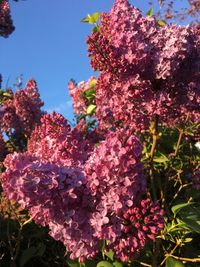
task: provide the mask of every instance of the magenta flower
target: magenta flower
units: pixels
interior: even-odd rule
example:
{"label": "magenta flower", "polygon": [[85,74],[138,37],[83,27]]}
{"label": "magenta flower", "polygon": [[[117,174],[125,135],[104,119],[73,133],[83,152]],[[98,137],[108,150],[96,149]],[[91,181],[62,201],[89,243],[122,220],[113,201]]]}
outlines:
{"label": "magenta flower", "polygon": [[153,204],[150,199],[146,199],[141,201],[138,205],[129,209],[121,215],[121,234],[118,235],[116,241],[112,244],[108,245],[108,248],[113,248],[117,256],[121,261],[125,262],[138,256],[140,252],[149,241],[154,240],[158,234],[159,234],[160,230],[164,228],[164,220],[163,216],[164,212],[159,206],[158,204]]}
{"label": "magenta flower", "polygon": [[29,80],[26,85],[24,90],[20,90],[15,93],[9,91],[11,98],[4,101],[1,107],[0,112],[0,116],[1,120],[0,125],[3,131],[7,132],[6,133],[14,131],[16,132],[23,132],[30,137],[30,135],[35,126],[39,123],[41,115],[42,115],[41,108],[44,105],[40,98],[38,91],[36,82],[33,80]]}
{"label": "magenta flower", "polygon": [[15,27],[13,26],[13,22],[10,13],[10,6],[8,0],[1,0],[0,3],[0,36],[7,37],[14,31]]}
{"label": "magenta flower", "polygon": [[[105,140],[100,142],[98,146],[94,147],[94,144],[83,138],[76,128],[72,130],[61,115],[54,113],[55,114],[43,116],[41,125],[36,127],[31,137],[28,147],[28,152],[19,154],[15,153],[8,155],[4,162],[6,169],[2,176],[2,182],[3,188],[9,199],[15,200],[20,204],[22,208],[26,208],[36,223],[49,227],[50,235],[55,239],[63,242],[70,254],[72,259],[78,258],[81,261],[95,256],[99,249],[100,240],[104,239],[109,240],[111,244],[115,244],[122,228],[121,219],[121,214],[133,207],[137,206],[140,198],[145,191],[145,182],[141,160],[141,152],[142,148],[137,138],[128,131],[122,129],[107,135]],[[67,149],[66,154],[62,150],[63,147]]]}
{"label": "magenta flower", "polygon": [[88,38],[87,42],[89,46],[88,51],[91,58],[91,64],[95,70],[102,71],[95,86],[96,96],[96,114],[101,129],[114,129],[119,126],[123,125],[138,132],[148,129],[151,121],[157,116],[159,119],[159,123],[168,127],[177,127],[189,120],[195,124],[200,120],[199,113],[200,96],[199,71],[200,50],[199,49],[199,27],[194,25],[190,26],[185,26],[167,25],[159,28],[154,17],[143,17],[140,11],[129,4],[127,0],[116,0],[114,5],[110,12],[102,14],[99,31],[94,33]]}

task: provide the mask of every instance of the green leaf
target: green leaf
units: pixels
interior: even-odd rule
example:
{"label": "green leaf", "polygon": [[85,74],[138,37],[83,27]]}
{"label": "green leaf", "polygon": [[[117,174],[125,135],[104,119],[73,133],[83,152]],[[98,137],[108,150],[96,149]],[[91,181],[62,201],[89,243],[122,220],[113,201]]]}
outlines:
{"label": "green leaf", "polygon": [[87,98],[88,97],[94,96],[95,95],[95,91],[94,88],[90,88],[92,89],[88,89],[87,91],[83,92],[83,96]]}
{"label": "green leaf", "polygon": [[105,261],[101,261],[95,266],[98,267],[113,267],[113,264],[109,263],[111,262]]}
{"label": "green leaf", "polygon": [[96,79],[92,79],[90,82],[90,88],[94,88],[95,84],[96,86],[97,80]]}
{"label": "green leaf", "polygon": [[113,265],[116,267],[123,267],[123,264],[120,262],[116,261],[112,263],[114,264]]}
{"label": "green leaf", "polygon": [[183,208],[191,205],[195,203],[191,202],[189,203],[183,203],[173,206],[171,209],[174,215],[175,217],[179,211]]}
{"label": "green leaf", "polygon": [[179,223],[173,226],[169,225],[170,226],[166,227],[167,233],[169,233],[173,234],[179,231],[179,232],[182,231],[190,231],[190,229],[187,225],[187,224],[182,221],[179,219],[177,220],[178,222]]}
{"label": "green leaf", "polygon": [[97,25],[94,27],[93,26],[92,32],[99,32],[100,27]]}
{"label": "green leaf", "polygon": [[146,16],[151,16],[149,17],[153,16],[153,9],[152,6],[146,14]]}
{"label": "green leaf", "polygon": [[96,106],[97,105],[91,104],[87,107],[87,111],[86,111],[88,115],[91,115],[95,112]]}
{"label": "green leaf", "polygon": [[100,251],[104,251],[106,242],[105,240],[101,240],[100,243],[100,248],[99,246]]}
{"label": "green leaf", "polygon": [[11,94],[7,92],[4,92],[3,95],[5,97],[11,97]]}
{"label": "green leaf", "polygon": [[89,23],[89,17],[88,16],[84,18],[80,21],[82,22],[87,23]]}
{"label": "green leaf", "polygon": [[67,261],[67,265],[69,265],[71,267],[80,267],[80,265],[78,261],[76,260],[71,260],[69,257],[68,255],[67,259],[66,263]]}
{"label": "green leaf", "polygon": [[94,260],[86,260],[84,263],[84,267],[96,267],[96,264]]}
{"label": "green leaf", "polygon": [[93,101],[96,93],[96,92],[94,88],[97,82],[94,78],[93,80],[90,81],[90,85],[88,90],[84,91],[82,95],[84,97],[90,101],[91,101],[90,103],[92,104],[92,99]]}
{"label": "green leaf", "polygon": [[155,156],[153,159],[154,162],[160,163],[164,163],[170,160],[163,154],[159,155],[161,156]]}
{"label": "green leaf", "polygon": [[98,12],[93,13],[91,16],[89,14],[89,23],[91,24],[95,24],[98,20],[100,16],[100,13]]}
{"label": "green leaf", "polygon": [[193,238],[185,238],[184,241],[184,243],[189,243],[193,241]]}
{"label": "green leaf", "polygon": [[22,267],[27,263],[33,258],[38,256],[42,256],[44,254],[46,247],[43,243],[40,243],[37,247],[33,246],[24,250],[21,255],[20,260],[20,267]]}
{"label": "green leaf", "polygon": [[160,19],[158,19],[157,22],[158,25],[162,27],[166,25],[166,22],[164,20]]}
{"label": "green leaf", "polygon": [[177,260],[172,257],[168,257],[166,261],[166,267],[185,267],[185,266],[181,261]]}
{"label": "green leaf", "polygon": [[103,253],[111,260],[112,262],[113,260],[114,254],[113,250],[109,249],[109,251]]}
{"label": "green leaf", "polygon": [[195,232],[200,233],[200,222],[198,222],[194,220],[187,218],[182,218],[182,221],[188,226]]}

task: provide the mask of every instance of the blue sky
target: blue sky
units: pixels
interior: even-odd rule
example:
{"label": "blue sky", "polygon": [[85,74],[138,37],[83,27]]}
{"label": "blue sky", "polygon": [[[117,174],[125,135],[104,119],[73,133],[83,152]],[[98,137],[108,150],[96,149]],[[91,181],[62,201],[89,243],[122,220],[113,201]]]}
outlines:
{"label": "blue sky", "polygon": [[[27,0],[17,2],[11,1],[11,10],[14,23],[16,30],[8,39],[0,38],[0,73],[2,73],[4,81],[3,86],[7,84],[12,87],[18,75],[23,74],[24,83],[30,78],[36,79],[42,99],[45,103],[45,110],[51,111],[55,110],[63,114],[70,120],[72,120],[73,114],[72,106],[67,87],[68,81],[72,78],[79,82],[83,80],[87,80],[94,73],[91,68],[87,56],[87,47],[85,43],[86,37],[91,33],[91,26],[79,21],[89,13],[107,11],[111,8],[115,0]],[[130,2],[145,12],[149,9],[148,1],[135,0]]]}

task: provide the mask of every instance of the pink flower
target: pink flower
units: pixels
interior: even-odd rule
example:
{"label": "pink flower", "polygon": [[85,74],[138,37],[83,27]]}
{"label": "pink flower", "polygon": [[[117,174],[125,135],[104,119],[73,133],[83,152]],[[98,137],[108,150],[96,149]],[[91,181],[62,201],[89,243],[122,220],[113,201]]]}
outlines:
{"label": "pink flower", "polygon": [[1,0],[0,3],[0,36],[7,37],[14,31],[15,27],[13,25],[12,19],[10,15],[10,6],[8,0]]}
{"label": "pink flower", "polygon": [[15,131],[15,133],[23,132],[25,134],[29,136],[36,125],[39,123],[41,115],[42,115],[41,108],[44,105],[40,98],[38,91],[36,82],[33,80],[29,80],[26,85],[25,90],[20,90],[13,94],[11,90],[11,98],[4,101],[1,107],[0,112],[0,116],[1,120],[0,125],[3,131],[7,132],[6,133]]}
{"label": "pink flower", "polygon": [[[15,153],[8,155],[4,162],[6,169],[2,176],[2,182],[3,188],[9,199],[15,200],[24,208],[28,209],[32,218],[36,223],[49,227],[50,234],[53,238],[62,242],[70,253],[72,259],[79,258],[79,261],[94,257],[98,251],[100,242],[103,239],[109,240],[110,244],[114,244],[121,232],[121,214],[132,207],[137,204],[140,197],[145,191],[145,182],[141,160],[141,152],[142,148],[137,138],[128,131],[122,129],[107,135],[105,140],[100,142],[96,148],[89,140],[85,140],[77,128],[71,129],[65,120],[61,115],[54,113],[51,115],[42,116],[41,125],[36,127],[30,139],[27,152],[19,154]],[[63,154],[63,148],[66,148],[66,153]]]}
{"label": "pink flower", "polygon": [[121,261],[125,262],[138,256],[140,252],[149,241],[154,240],[158,234],[159,234],[160,230],[164,228],[164,220],[163,215],[164,213],[162,209],[160,209],[159,205],[152,203],[150,199],[146,199],[141,201],[140,203],[124,212],[121,217],[121,234],[118,235],[114,243],[111,243],[108,247],[114,249],[116,255]]}

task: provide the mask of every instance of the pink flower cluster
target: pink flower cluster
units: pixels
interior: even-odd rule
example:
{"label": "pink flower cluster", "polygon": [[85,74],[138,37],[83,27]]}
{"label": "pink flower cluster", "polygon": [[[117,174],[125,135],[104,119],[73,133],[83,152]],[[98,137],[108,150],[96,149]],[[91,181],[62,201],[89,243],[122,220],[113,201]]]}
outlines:
{"label": "pink flower cluster", "polygon": [[101,73],[98,79],[97,85],[95,86],[96,94],[96,115],[99,122],[99,126],[103,129],[107,129],[123,125],[127,126],[131,129],[139,131],[147,128],[149,124],[149,114],[153,114],[154,111],[157,112],[157,109],[152,110],[153,100],[153,93],[150,89],[152,84],[149,81],[141,80],[139,75],[131,77],[126,79],[120,80],[113,78],[112,74],[106,73]]}
{"label": "pink flower cluster", "polygon": [[137,202],[138,197],[146,191],[146,185],[143,173],[143,165],[141,162],[141,157],[142,147],[139,142],[139,140],[128,131],[122,129],[115,132],[111,132],[107,135],[105,140],[101,142],[99,146],[95,147],[92,153],[84,166],[84,170],[87,177],[87,181],[86,185],[90,192],[96,199],[96,201],[101,201],[98,205],[98,210],[103,211],[109,214],[113,212],[118,213],[118,211],[127,207],[132,206],[134,202]]}
{"label": "pink flower cluster", "polygon": [[140,202],[137,206],[129,209],[124,213],[122,214],[121,218],[122,222],[121,233],[117,240],[107,248],[112,248],[115,252],[117,257],[122,261],[125,262],[137,256],[147,243],[152,240],[155,240],[155,237],[159,234],[160,230],[164,228],[164,217],[163,219],[164,212],[159,206],[158,204],[154,204],[150,199],[145,199]]}
{"label": "pink flower cluster", "polygon": [[[109,240],[111,245],[116,246],[123,235],[124,223],[123,214],[138,206],[142,194],[146,192],[146,187],[141,158],[142,148],[137,138],[124,129],[109,133],[104,140],[95,145],[93,139],[86,138],[79,129],[79,127],[72,129],[61,115],[54,113],[50,115],[44,115],[41,120],[41,124],[35,128],[30,139],[27,152],[19,154],[15,153],[7,156],[4,162],[6,169],[2,176],[2,183],[4,191],[10,199],[17,201],[22,207],[28,209],[32,218],[39,224],[49,227],[51,236],[55,239],[62,241],[70,253],[72,259],[79,258],[79,261],[95,256],[99,249],[101,239]],[[146,234],[151,232],[151,228],[144,233],[143,242],[149,241]],[[159,230],[160,220],[155,220],[153,224]],[[142,247],[138,243],[132,255]],[[155,208],[151,213],[157,213]],[[119,252],[118,256],[123,259]]]}
{"label": "pink flower cluster", "polygon": [[88,104],[88,100],[85,98],[83,94],[91,88],[91,83],[97,80],[96,79],[96,78],[92,76],[92,77],[88,78],[90,79],[86,82],[81,82],[77,85],[74,81],[75,80],[71,80],[68,85],[69,92],[72,98],[73,103],[74,111],[76,114],[84,114],[86,113],[86,109]]}
{"label": "pink flower cluster", "polygon": [[159,122],[168,127],[175,127],[183,123],[188,119],[195,123],[200,120],[199,110],[200,100],[200,87],[199,78],[200,72],[199,63],[200,57],[199,26],[185,26],[167,25],[163,27],[158,27],[155,17],[143,17],[140,11],[129,4],[127,0],[116,0],[114,5],[110,12],[102,14],[99,31],[95,32],[88,38],[87,42],[89,46],[88,51],[91,58],[91,64],[95,70],[100,70],[101,74],[97,82],[96,91],[96,102],[97,106],[96,115],[99,121],[100,127],[107,128],[112,128],[121,123],[138,131],[148,128],[150,123],[156,115],[159,117]]}
{"label": "pink flower cluster", "polygon": [[31,154],[41,158],[42,159],[47,160],[51,162],[66,166],[80,166],[88,157],[88,155],[91,150],[93,146],[93,140],[86,140],[82,132],[78,127],[72,128],[68,125],[67,120],[61,115],[57,113],[52,113],[51,115],[47,114],[41,118],[41,124],[35,128],[35,129],[32,133],[31,137],[28,142],[28,150]]}
{"label": "pink flower cluster", "polygon": [[1,0],[0,3],[0,36],[7,37],[14,31],[15,27],[13,25],[12,19],[10,15],[10,8],[8,0]]}
{"label": "pink flower cluster", "polygon": [[144,71],[145,66],[150,58],[151,48],[149,44],[148,36],[154,34],[155,28],[155,20],[149,17],[148,18],[144,18],[139,10],[131,5],[127,0],[116,0],[114,5],[109,13],[103,13],[101,19],[100,28],[98,32],[94,32],[87,40],[89,47],[88,51],[91,58],[91,64],[95,70],[98,70],[112,73],[118,75],[132,75]]}
{"label": "pink flower cluster", "polygon": [[33,80],[29,80],[26,85],[24,90],[20,90],[14,93],[9,89],[10,98],[4,101],[0,109],[0,126],[3,131],[7,133],[14,130],[16,132],[22,132],[26,134],[26,135],[30,135],[36,124],[39,123],[41,115],[41,107],[44,105],[40,98],[38,91],[36,82]]}

